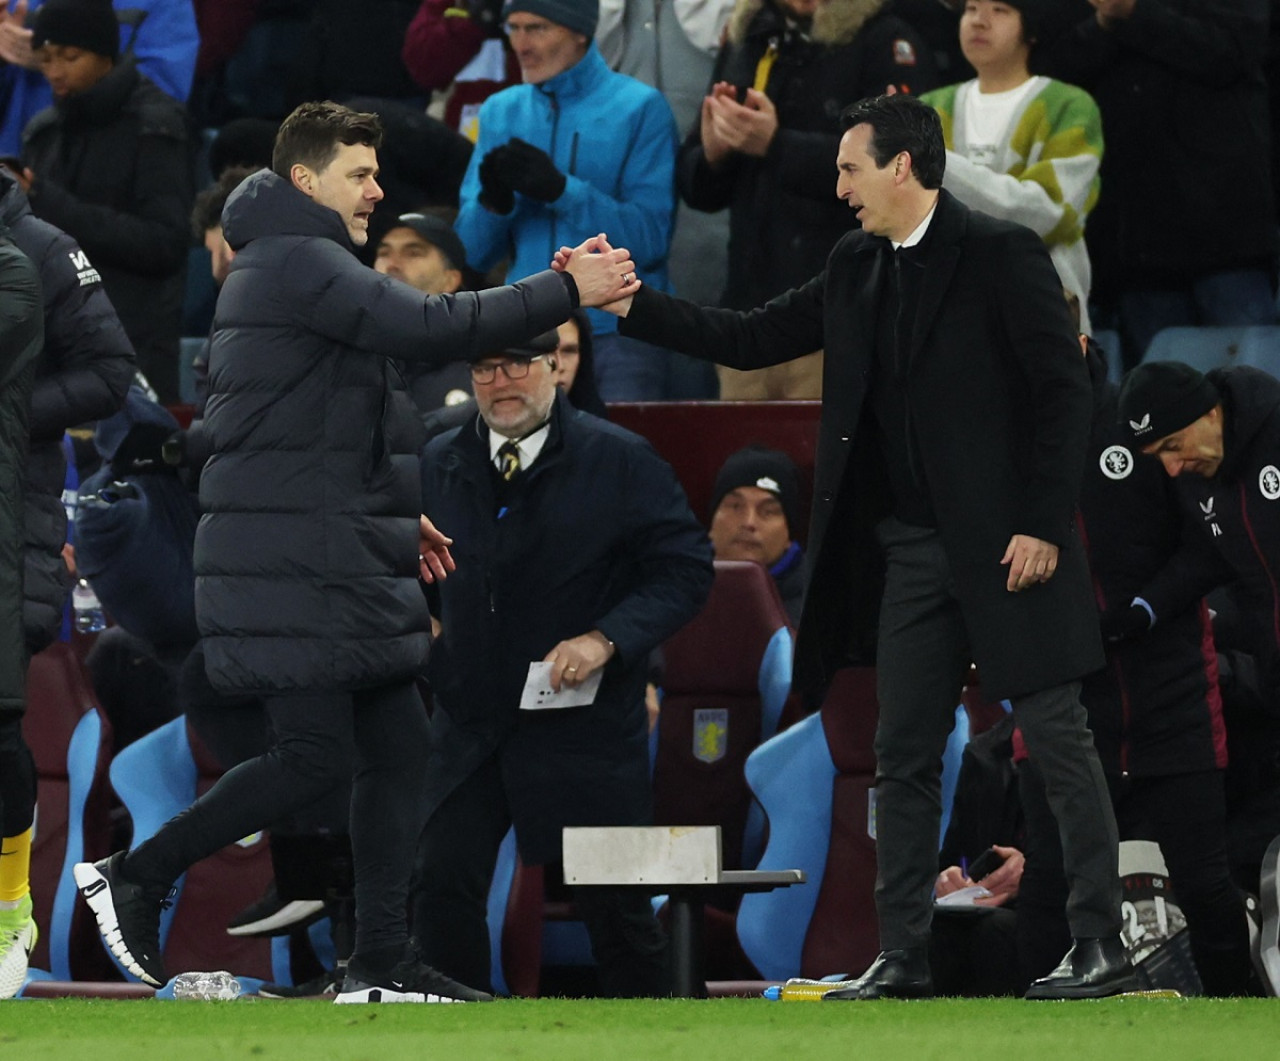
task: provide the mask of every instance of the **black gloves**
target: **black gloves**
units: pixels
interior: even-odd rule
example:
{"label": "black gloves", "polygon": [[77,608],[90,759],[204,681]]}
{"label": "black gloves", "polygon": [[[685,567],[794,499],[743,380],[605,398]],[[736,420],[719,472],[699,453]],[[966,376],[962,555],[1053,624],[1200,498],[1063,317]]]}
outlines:
{"label": "black gloves", "polygon": [[506,146],[506,152],[500,163],[509,185],[514,191],[541,202],[552,202],[563,194],[567,180],[546,152],[518,138],[512,138]]}
{"label": "black gloves", "polygon": [[481,188],[478,198],[481,205],[493,213],[503,215],[509,214],[514,208],[514,191],[503,175],[502,166],[502,156],[509,150],[506,144],[492,150],[481,160],[478,170]]}
{"label": "black gloves", "polygon": [[1151,628],[1151,617],[1148,609],[1136,602],[1126,605],[1114,607],[1106,612],[1101,619],[1101,631],[1106,641],[1114,643],[1139,637],[1146,634]]}
{"label": "black gloves", "polygon": [[513,138],[507,143],[494,148],[482,159],[478,171],[481,187],[479,198],[481,205],[492,212],[505,215],[514,210],[514,192],[541,202],[552,202],[563,194],[567,180],[546,152],[518,138]]}
{"label": "black gloves", "polygon": [[163,445],[177,433],[170,427],[154,423],[141,422],[132,426],[117,447],[110,461],[113,476],[120,477],[139,474],[158,473],[173,473],[174,467],[164,458]]}

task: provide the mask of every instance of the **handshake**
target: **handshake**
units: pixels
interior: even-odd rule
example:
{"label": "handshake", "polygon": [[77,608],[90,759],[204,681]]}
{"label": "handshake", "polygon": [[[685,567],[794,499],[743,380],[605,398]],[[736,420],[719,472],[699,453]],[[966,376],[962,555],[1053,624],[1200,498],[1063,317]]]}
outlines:
{"label": "handshake", "polygon": [[578,292],[579,304],[585,307],[603,308],[624,317],[630,306],[630,299],[641,287],[629,250],[612,248],[602,232],[574,248],[560,247],[551,263],[551,269],[572,276]]}

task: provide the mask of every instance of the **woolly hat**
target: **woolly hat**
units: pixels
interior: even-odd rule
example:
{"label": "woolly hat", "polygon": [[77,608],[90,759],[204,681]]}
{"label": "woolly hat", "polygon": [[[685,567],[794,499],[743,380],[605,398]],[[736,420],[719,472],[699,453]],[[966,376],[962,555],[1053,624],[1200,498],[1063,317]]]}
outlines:
{"label": "woolly hat", "polygon": [[502,10],[503,21],[512,13],[523,12],[540,17],[590,38],[594,37],[599,15],[598,0],[505,0]]}
{"label": "woolly hat", "polygon": [[413,230],[427,242],[441,251],[451,268],[462,270],[467,269],[465,248],[460,238],[451,225],[439,216],[414,212],[400,215],[392,227],[407,227]]}
{"label": "woolly hat", "polygon": [[1123,383],[1119,398],[1119,409],[1122,428],[1135,446],[1142,447],[1181,430],[1208,413],[1219,403],[1221,397],[1213,383],[1197,370],[1181,362],[1143,362],[1129,372]]}
{"label": "woolly hat", "polygon": [[711,497],[710,514],[712,518],[724,497],[733,490],[745,486],[755,487],[773,494],[780,499],[790,534],[794,534],[798,525],[799,484],[797,468],[789,456],[783,452],[750,445],[732,454],[717,473]]}
{"label": "woolly hat", "polygon": [[117,60],[119,53],[119,26],[115,12],[108,0],[48,0],[36,10],[32,26],[33,34],[31,44],[36,50],[48,43],[82,49]]}

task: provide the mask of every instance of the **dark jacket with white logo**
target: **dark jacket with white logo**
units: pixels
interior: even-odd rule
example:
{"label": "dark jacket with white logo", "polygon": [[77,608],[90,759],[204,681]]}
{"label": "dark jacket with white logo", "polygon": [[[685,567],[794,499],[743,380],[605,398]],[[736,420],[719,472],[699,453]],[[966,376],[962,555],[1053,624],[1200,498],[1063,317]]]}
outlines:
{"label": "dark jacket with white logo", "polygon": [[[1217,666],[1207,607],[1198,599],[1180,611],[1165,615],[1145,637],[1107,645],[1107,667],[1085,678],[1082,697],[1104,769],[1111,775],[1154,776],[1224,767],[1226,762],[1226,741],[1217,681]],[[1184,526],[1174,484],[1156,461],[1136,455],[1117,419],[1118,388],[1107,382],[1105,363],[1091,350],[1088,361],[1094,389],[1093,431],[1080,500],[1082,534],[1100,612],[1127,605],[1180,548]]]}
{"label": "dark jacket with white logo", "polygon": [[[428,782],[428,810],[432,810],[483,763],[497,756],[522,858],[533,864],[559,859],[564,825],[645,825],[652,817],[644,688],[650,651],[690,620],[706,601],[713,579],[710,545],[671,468],[643,438],[577,409],[562,394],[556,400],[548,438],[538,458],[507,487],[499,506],[487,430],[478,417],[429,443],[422,464],[424,502],[436,524],[453,537],[457,570],[438,587],[443,633],[431,652],[430,673],[437,704],[432,720],[433,760]],[[556,710],[518,710],[530,662],[542,660],[557,642],[598,629],[617,645],[592,705]]]}
{"label": "dark jacket with white logo", "polygon": [[72,237],[34,216],[24,193],[15,181],[0,170],[0,217],[11,230],[14,243],[34,262],[40,272],[44,322],[44,346],[37,361],[30,405],[30,441],[25,484],[25,534],[24,625],[28,650],[35,652],[48,645],[58,633],[70,576],[61,553],[67,538],[67,521],[62,499],[67,468],[61,442],[66,429],[110,416],[120,409],[134,372],[133,351],[93,264]]}
{"label": "dark jacket with white logo", "polygon": [[209,678],[220,691],[332,691],[371,688],[412,678],[427,659],[429,615],[418,581],[421,422],[392,361],[442,363],[477,350],[504,349],[557,325],[575,308],[568,283],[548,270],[511,287],[433,297],[359,264],[341,217],[267,170],[248,178],[231,196],[223,212],[224,234],[237,255],[219,296],[211,340],[205,434],[212,453],[200,479],[201,517],[195,544],[196,606]]}
{"label": "dark jacket with white logo", "polygon": [[22,500],[28,430],[28,408],[35,363],[41,348],[42,324],[38,270],[10,239],[7,230],[0,223],[0,718],[23,711],[26,652],[23,642],[21,596],[23,552],[21,546],[24,517]]}
{"label": "dark jacket with white logo", "polygon": [[721,305],[748,310],[820,273],[839,236],[859,226],[852,210],[834,194],[841,111],[861,98],[882,94],[889,84],[916,94],[939,86],[932,53],[913,27],[889,12],[886,0],[830,0],[820,6],[809,27],[788,20],[775,0],[739,0],[727,28],[728,38],[717,59],[710,85],[726,80],[738,88],[740,102],[765,61],[768,71],[765,93],[777,109],[779,128],[763,158],[735,153],[714,171],[706,162],[698,123],[688,132],[677,161],[678,188],[686,204],[703,211],[730,210],[728,277]]}
{"label": "dark jacket with white logo", "polygon": [[1213,479],[1185,473],[1175,479],[1177,495],[1188,522],[1199,529],[1141,595],[1151,603],[1158,621],[1180,610],[1215,587],[1235,582],[1243,608],[1252,615],[1247,649],[1276,675],[1280,675],[1280,416],[1280,381],[1260,370],[1241,366],[1210,371],[1207,375],[1222,396],[1224,411],[1224,460]]}

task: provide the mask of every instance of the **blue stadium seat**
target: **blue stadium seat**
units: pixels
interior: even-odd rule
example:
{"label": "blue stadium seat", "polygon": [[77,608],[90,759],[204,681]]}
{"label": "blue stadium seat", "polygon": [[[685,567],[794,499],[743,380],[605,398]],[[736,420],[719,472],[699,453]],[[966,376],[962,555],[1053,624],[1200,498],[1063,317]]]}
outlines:
{"label": "blue stadium seat", "polygon": [[1152,338],[1143,361],[1175,361],[1187,364],[1203,372],[1240,363],[1240,354],[1248,329],[1242,326],[1218,326],[1214,327],[1173,327],[1162,329]]}

